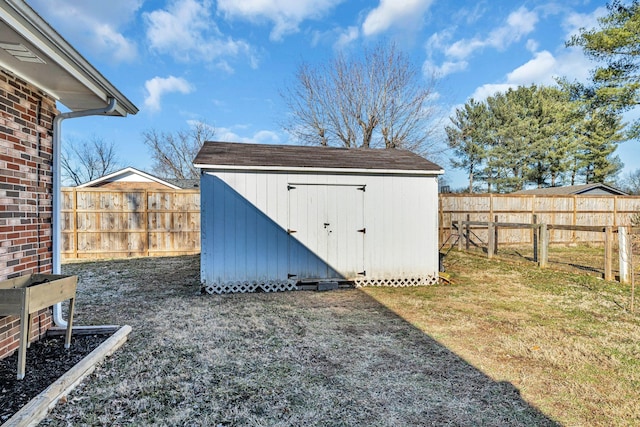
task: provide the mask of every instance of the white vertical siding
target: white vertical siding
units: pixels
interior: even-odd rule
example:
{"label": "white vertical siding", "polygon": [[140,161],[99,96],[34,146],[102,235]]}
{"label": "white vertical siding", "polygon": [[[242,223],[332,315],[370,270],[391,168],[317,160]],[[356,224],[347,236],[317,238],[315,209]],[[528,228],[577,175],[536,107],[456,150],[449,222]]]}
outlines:
{"label": "white vertical siding", "polygon": [[[221,283],[233,281],[286,281],[290,274],[309,278],[326,270],[328,278],[337,275],[348,279],[365,270],[368,278],[387,279],[430,276],[437,277],[438,266],[437,227],[437,180],[435,176],[265,172],[237,171],[205,171],[201,184],[202,246],[201,276],[203,283]],[[326,221],[336,227],[326,240],[319,223]],[[352,236],[355,226],[367,229],[361,240],[338,236]],[[301,228],[300,233],[287,234],[287,228]],[[295,196],[287,189],[288,185],[298,186]],[[316,198],[321,204],[311,205],[308,197]],[[365,186],[365,192],[354,190],[358,186]]]}

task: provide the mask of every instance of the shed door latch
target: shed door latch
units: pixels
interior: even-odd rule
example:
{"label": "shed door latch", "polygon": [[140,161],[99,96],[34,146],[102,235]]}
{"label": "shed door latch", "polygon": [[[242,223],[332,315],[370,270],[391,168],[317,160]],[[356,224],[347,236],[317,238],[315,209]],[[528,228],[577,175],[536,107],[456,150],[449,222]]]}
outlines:
{"label": "shed door latch", "polygon": [[357,232],[361,233],[366,234],[366,228],[361,228],[363,229],[358,229]]}

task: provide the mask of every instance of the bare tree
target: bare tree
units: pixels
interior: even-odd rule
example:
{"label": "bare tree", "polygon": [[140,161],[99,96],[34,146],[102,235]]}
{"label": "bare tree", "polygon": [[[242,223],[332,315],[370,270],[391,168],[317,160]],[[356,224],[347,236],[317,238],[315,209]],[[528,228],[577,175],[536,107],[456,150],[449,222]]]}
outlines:
{"label": "bare tree", "polygon": [[351,57],[341,53],[328,63],[313,67],[305,63],[299,66],[292,85],[281,93],[290,110],[290,116],[283,126],[290,134],[303,143],[313,145],[373,148],[405,148],[424,155],[436,150],[436,139],[432,138],[436,128],[434,122],[438,116],[434,101],[436,79],[432,77],[425,78],[419,67],[415,66],[404,53],[398,50],[394,44],[388,45],[379,44],[371,50],[367,49]]}
{"label": "bare tree", "polygon": [[640,195],[640,168],[626,174],[618,183],[619,187],[628,193],[632,195]]}
{"label": "bare tree", "polygon": [[188,130],[178,131],[174,133],[157,132],[156,130],[147,131],[143,133],[144,143],[150,148],[153,161],[153,172],[159,176],[168,178],[185,179],[194,179],[199,177],[199,170],[193,166],[193,160],[205,141],[211,140],[215,133],[215,129],[207,124],[200,122],[195,122]]}
{"label": "bare tree", "polygon": [[80,143],[67,143],[63,145],[63,149],[61,155],[61,164],[64,181],[69,184],[78,185],[101,177],[115,171],[120,168],[117,157],[114,144],[94,135],[90,140]]}

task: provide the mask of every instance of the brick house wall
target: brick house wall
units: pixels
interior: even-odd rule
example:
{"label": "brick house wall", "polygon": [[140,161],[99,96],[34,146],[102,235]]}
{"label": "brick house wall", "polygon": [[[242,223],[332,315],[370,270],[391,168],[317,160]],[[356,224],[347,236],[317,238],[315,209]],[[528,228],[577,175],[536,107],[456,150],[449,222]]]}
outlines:
{"label": "brick house wall", "polygon": [[[0,281],[33,273],[52,273],[52,169],[53,120],[58,113],[54,100],[38,88],[0,69]],[[18,347],[19,319],[12,316],[0,317],[0,358],[8,356]],[[37,340],[53,325],[50,309],[45,309],[32,316],[30,340]]]}

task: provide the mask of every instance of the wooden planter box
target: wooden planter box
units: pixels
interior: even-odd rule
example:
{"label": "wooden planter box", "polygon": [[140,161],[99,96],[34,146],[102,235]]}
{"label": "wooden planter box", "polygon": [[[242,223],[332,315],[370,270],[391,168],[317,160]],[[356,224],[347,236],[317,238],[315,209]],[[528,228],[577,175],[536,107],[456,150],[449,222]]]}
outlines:
{"label": "wooden planter box", "polygon": [[67,330],[65,340],[65,348],[69,348],[71,339],[73,314],[77,282],[77,276],[45,274],[33,274],[12,279],[0,281],[0,315],[4,316],[9,315],[20,317],[20,339],[18,359],[17,379],[23,379],[25,374],[26,350],[29,340],[29,329],[31,322],[31,314],[65,300],[70,299]]}

